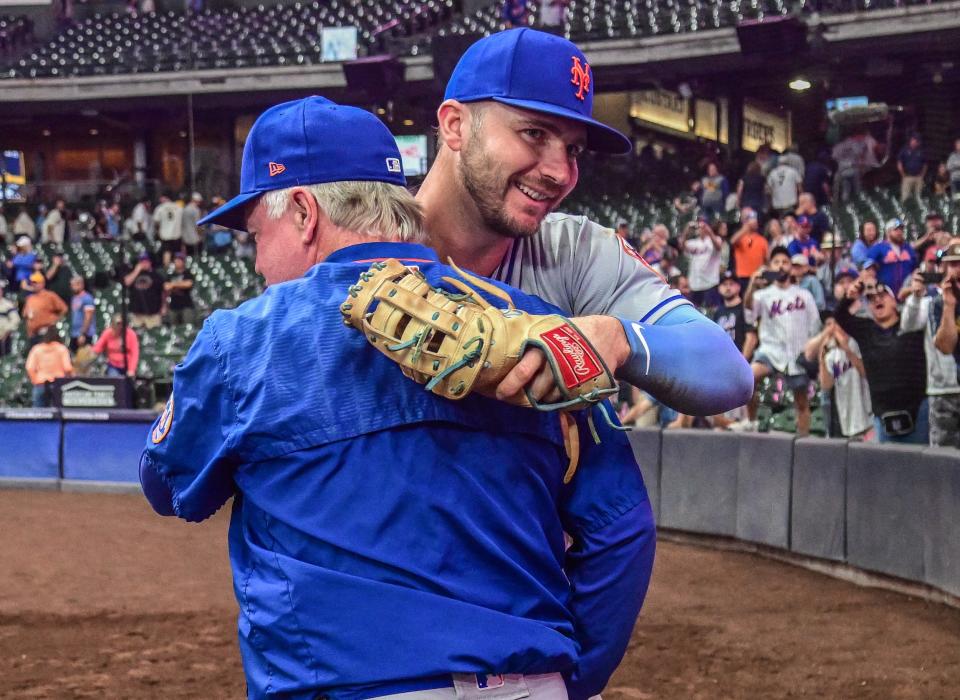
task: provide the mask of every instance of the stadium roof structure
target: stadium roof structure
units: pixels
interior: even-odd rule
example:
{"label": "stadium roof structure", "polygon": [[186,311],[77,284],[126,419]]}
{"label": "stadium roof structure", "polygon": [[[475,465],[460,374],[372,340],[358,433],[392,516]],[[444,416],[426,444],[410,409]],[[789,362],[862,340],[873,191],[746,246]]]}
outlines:
{"label": "stadium roof structure", "polygon": [[[301,90],[334,90],[347,88],[341,63],[317,63],[306,64],[264,65],[196,69],[186,62],[177,70],[27,78],[14,76],[1,80],[0,102],[30,103],[111,100],[174,95],[244,93]],[[743,54],[734,26],[662,33],[658,35],[591,39],[579,42],[606,90],[631,88],[694,72],[706,75],[755,68],[767,72],[779,65],[786,69],[800,58],[785,51],[781,56],[751,56]],[[953,51],[960,34],[960,0],[949,0],[933,3],[809,17],[804,18],[818,44],[809,53],[817,58],[870,56],[877,53],[877,39],[884,39],[884,51]],[[411,86],[434,81],[434,64],[431,55],[404,56],[405,80]],[[463,28],[452,22],[437,33],[459,31]],[[590,0],[597,6],[613,0]],[[484,25],[473,28],[485,32]]]}

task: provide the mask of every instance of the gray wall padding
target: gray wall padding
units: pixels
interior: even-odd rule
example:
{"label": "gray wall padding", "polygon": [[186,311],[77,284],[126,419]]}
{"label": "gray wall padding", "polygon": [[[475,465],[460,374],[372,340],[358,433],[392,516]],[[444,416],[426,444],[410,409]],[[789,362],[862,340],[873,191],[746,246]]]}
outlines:
{"label": "gray wall padding", "polygon": [[791,514],[791,550],[801,554],[839,561],[844,561],[846,554],[845,505],[847,441],[840,439],[802,438],[794,443]]}
{"label": "gray wall padding", "polygon": [[918,514],[922,516],[924,581],[951,594],[960,596],[960,451],[948,448],[925,449],[916,478],[920,491],[921,509]]}
{"label": "gray wall padding", "polygon": [[782,433],[748,433],[741,436],[738,465],[736,510],[736,537],[742,540],[760,543],[787,549],[789,544],[791,478],[794,435]]}
{"label": "gray wall padding", "polygon": [[737,476],[740,453],[740,435],[732,433],[718,433],[710,431],[677,429],[663,431],[662,438],[659,523],[665,527],[697,532],[732,536],[736,534],[737,516]]}
{"label": "gray wall padding", "polygon": [[848,448],[847,469],[847,546],[848,562],[854,566],[921,582],[924,575],[924,525],[922,489],[918,486],[923,450],[915,447],[888,444],[878,445],[851,443]]}
{"label": "gray wall padding", "polygon": [[657,522],[659,522],[660,504],[660,490],[661,466],[660,462],[661,450],[661,430],[657,428],[637,428],[627,433],[631,443],[633,451],[641,470],[648,494],[649,499]]}

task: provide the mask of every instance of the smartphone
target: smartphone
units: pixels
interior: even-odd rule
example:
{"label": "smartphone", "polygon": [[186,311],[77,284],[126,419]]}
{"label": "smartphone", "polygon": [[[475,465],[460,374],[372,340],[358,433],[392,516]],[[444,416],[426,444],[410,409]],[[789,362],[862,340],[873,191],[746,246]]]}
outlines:
{"label": "smartphone", "polygon": [[928,285],[939,284],[943,279],[943,273],[934,271],[930,272],[923,272],[921,273],[923,284]]}
{"label": "smartphone", "polygon": [[770,283],[774,283],[778,281],[781,277],[781,272],[773,270],[768,270],[763,272],[761,276],[766,282]]}

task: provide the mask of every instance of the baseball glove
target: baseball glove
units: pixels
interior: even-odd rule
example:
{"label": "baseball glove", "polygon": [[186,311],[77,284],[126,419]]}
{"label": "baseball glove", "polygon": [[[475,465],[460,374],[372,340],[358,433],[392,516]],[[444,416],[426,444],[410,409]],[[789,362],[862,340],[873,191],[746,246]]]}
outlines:
{"label": "baseball glove", "polygon": [[[569,319],[558,315],[535,315],[516,309],[508,293],[453,266],[457,273],[474,286],[448,276],[441,279],[461,291],[456,293],[432,286],[416,267],[407,267],[394,258],[374,263],[349,290],[349,296],[341,307],[345,324],[363,332],[370,343],[401,366],[403,373],[439,396],[456,400],[475,392],[494,398],[496,388],[531,345],[543,350],[563,399],[554,403],[540,403],[525,389],[527,405],[542,411],[574,410],[594,405],[617,392],[617,383],[597,352]],[[478,288],[507,302],[508,309],[495,308],[478,293]]]}

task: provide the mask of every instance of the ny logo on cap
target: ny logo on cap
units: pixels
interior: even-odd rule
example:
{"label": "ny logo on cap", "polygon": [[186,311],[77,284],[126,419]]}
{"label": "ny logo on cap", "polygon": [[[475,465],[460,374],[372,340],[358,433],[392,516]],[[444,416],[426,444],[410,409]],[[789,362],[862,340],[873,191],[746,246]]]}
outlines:
{"label": "ny logo on cap", "polygon": [[269,170],[269,176],[273,177],[282,173],[287,169],[283,164],[273,162],[269,162],[268,166]]}
{"label": "ny logo on cap", "polygon": [[591,72],[589,64],[585,62],[582,65],[579,57],[573,55],[572,59],[573,63],[571,70],[572,79],[571,84],[577,86],[576,97],[583,101],[590,89],[591,76]]}

